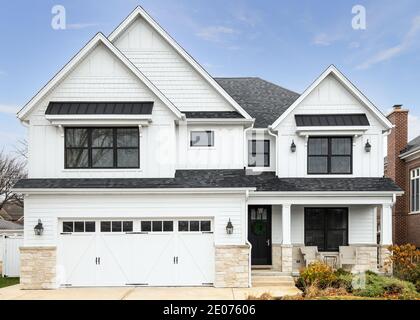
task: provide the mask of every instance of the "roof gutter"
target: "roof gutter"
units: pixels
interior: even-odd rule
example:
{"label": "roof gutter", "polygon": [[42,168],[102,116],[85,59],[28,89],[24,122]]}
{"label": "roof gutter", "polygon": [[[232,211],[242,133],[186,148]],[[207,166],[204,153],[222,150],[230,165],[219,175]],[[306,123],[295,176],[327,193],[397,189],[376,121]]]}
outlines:
{"label": "roof gutter", "polygon": [[244,187],[240,188],[155,188],[157,189],[149,188],[13,188],[12,191],[25,194],[98,194],[172,194],[181,194],[185,193],[192,194],[204,194],[208,193],[215,194],[246,194],[250,191],[256,191],[256,188],[252,187]]}

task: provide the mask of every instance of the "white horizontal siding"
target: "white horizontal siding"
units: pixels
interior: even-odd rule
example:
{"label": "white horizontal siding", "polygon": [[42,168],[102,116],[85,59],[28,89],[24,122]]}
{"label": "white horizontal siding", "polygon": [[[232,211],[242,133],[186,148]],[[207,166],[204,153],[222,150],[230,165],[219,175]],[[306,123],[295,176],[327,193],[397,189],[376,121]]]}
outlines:
{"label": "white horizontal siding", "polygon": [[234,110],[218,92],[183,58],[156,32],[152,28],[146,21],[139,17],[114,43],[138,68],[142,72],[182,111],[230,111]]}
{"label": "white horizontal siding", "polygon": [[[245,201],[244,196],[231,195],[126,195],[122,193],[118,195],[53,195],[49,196],[33,195],[25,197],[25,245],[56,245],[58,232],[57,225],[57,219],[62,218],[86,219],[93,218],[138,218],[142,217],[149,218],[162,217],[170,218],[193,217],[214,217],[215,244],[244,244],[246,235],[244,231],[245,223]],[[33,229],[37,222],[40,218],[44,226],[44,235],[35,237]],[[230,235],[226,235],[226,225],[229,218],[234,226],[234,232]]]}
{"label": "white horizontal siding", "polygon": [[352,206],[349,210],[349,244],[376,244],[376,236],[377,232],[376,219],[376,212],[375,207],[371,206]]}

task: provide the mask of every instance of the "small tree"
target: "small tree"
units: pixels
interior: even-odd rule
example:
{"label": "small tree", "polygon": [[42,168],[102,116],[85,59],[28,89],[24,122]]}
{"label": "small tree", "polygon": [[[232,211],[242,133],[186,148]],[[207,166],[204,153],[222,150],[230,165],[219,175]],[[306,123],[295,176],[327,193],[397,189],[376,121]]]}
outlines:
{"label": "small tree", "polygon": [[0,210],[7,204],[14,204],[23,207],[23,195],[21,194],[15,193],[12,189],[15,183],[19,180],[26,177],[25,164],[17,159],[5,154],[4,152],[0,152]]}

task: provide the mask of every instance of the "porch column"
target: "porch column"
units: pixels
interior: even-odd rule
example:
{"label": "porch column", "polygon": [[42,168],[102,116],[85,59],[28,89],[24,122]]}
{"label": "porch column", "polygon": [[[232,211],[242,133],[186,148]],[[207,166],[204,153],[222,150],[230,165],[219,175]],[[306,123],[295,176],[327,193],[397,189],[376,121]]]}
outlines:
{"label": "porch column", "polygon": [[388,246],[392,244],[392,205],[390,204],[384,204],[382,205],[380,227],[381,228],[380,241],[381,246]]}
{"label": "porch column", "polygon": [[390,258],[390,252],[388,249],[389,246],[392,245],[392,204],[383,204],[381,209],[380,226],[381,233],[380,234],[380,244],[378,249],[379,251],[379,271],[387,273],[392,273],[392,264]]}
{"label": "porch column", "polygon": [[282,272],[292,272],[292,256],[291,233],[291,204],[283,204],[282,207],[282,251],[281,255],[282,259]]}

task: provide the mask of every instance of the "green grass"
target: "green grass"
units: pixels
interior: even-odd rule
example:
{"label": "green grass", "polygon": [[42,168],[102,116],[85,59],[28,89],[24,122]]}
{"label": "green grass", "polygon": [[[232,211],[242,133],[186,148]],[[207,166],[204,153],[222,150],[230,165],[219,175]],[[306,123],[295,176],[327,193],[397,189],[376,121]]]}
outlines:
{"label": "green grass", "polygon": [[19,278],[15,277],[7,278],[9,277],[0,277],[0,288],[1,288],[14,285],[19,284]]}

